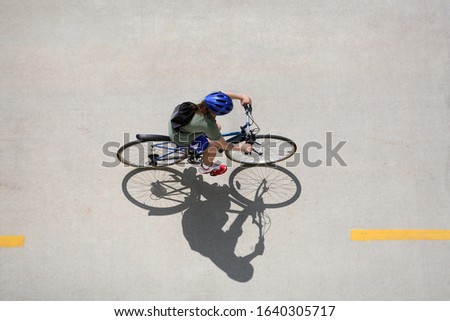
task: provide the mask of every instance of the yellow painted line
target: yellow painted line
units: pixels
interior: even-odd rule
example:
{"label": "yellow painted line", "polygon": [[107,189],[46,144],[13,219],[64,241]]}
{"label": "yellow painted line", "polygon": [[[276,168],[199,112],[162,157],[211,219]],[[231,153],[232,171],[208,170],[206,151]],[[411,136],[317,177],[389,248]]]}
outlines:
{"label": "yellow painted line", "polygon": [[351,233],[351,237],[350,237],[352,241],[377,241],[400,240],[450,240],[450,230],[386,230],[374,229],[372,230],[352,230]]}
{"label": "yellow painted line", "polygon": [[25,241],[25,237],[23,236],[0,236],[0,248],[3,247],[20,247],[24,246]]}

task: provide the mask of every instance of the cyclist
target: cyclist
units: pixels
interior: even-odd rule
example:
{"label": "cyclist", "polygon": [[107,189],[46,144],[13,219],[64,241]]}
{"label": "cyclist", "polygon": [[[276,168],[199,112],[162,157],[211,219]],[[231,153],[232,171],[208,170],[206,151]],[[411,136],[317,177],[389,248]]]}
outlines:
{"label": "cyclist", "polygon": [[252,146],[246,143],[240,146],[229,143],[225,141],[220,132],[221,127],[216,120],[216,116],[220,116],[228,114],[233,108],[233,99],[239,100],[243,106],[252,103],[251,98],[244,94],[237,94],[229,92],[213,92],[205,97],[200,104],[186,103],[184,104],[190,104],[195,112],[189,122],[174,130],[173,121],[169,122],[169,135],[172,141],[180,146],[187,146],[196,152],[203,152],[202,160],[198,171],[202,174],[209,174],[213,176],[219,175],[225,173],[227,169],[226,165],[213,162],[218,149],[227,150],[238,150],[249,154],[252,150]]}

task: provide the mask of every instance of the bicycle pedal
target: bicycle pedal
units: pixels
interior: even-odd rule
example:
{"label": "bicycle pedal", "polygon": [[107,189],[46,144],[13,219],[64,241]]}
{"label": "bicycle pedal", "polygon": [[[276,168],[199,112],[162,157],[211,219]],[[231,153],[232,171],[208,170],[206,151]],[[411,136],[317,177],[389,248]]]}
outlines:
{"label": "bicycle pedal", "polygon": [[197,165],[201,163],[201,162],[202,161],[193,159],[189,159],[186,161],[190,164]]}

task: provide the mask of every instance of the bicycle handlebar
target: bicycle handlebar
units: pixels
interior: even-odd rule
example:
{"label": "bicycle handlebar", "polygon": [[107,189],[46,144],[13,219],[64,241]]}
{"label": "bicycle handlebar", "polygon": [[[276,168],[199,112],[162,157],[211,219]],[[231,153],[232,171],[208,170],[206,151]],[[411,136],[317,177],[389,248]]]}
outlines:
{"label": "bicycle handlebar", "polygon": [[244,107],[246,113],[252,113],[252,105],[250,104],[245,104]]}

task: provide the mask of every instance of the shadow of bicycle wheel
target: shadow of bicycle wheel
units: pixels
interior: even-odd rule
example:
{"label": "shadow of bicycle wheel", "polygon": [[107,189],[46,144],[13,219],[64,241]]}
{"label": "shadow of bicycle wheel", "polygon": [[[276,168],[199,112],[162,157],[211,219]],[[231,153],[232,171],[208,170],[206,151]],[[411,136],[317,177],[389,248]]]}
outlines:
{"label": "shadow of bicycle wheel", "polygon": [[168,215],[178,213],[182,211],[188,207],[191,199],[191,195],[189,187],[183,185],[183,173],[172,168],[139,168],[128,173],[124,178],[122,182],[122,190],[125,196],[130,202],[139,207],[148,211],[150,215]]}
{"label": "shadow of bicycle wheel", "polygon": [[272,165],[261,165],[259,166],[243,166],[239,167],[232,172],[229,178],[229,185],[231,189],[231,194],[238,200],[244,203],[250,204],[261,197],[264,208],[279,208],[287,206],[297,201],[301,194],[301,186],[300,182],[296,176],[286,168]]}
{"label": "shadow of bicycle wheel", "polygon": [[279,208],[293,204],[301,195],[301,184],[295,175],[283,167],[273,166],[240,166],[231,173],[229,179],[229,189],[224,192],[215,190],[214,185],[204,182],[202,176],[196,174],[195,168],[191,167],[181,172],[172,168],[142,168],[133,170],[126,175],[122,182],[122,190],[126,198],[135,205],[148,211],[150,215],[167,215],[179,213],[186,209],[202,196],[207,198],[211,196],[213,189],[218,201],[232,196],[242,203],[249,205],[255,202],[255,198],[262,198],[264,208]]}

